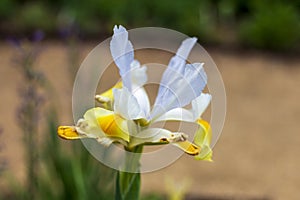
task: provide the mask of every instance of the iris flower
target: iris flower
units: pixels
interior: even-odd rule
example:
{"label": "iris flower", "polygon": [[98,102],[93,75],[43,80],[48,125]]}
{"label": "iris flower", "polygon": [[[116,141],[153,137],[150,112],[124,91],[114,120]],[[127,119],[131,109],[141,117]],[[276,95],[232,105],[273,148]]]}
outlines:
{"label": "iris flower", "polygon": [[[58,135],[65,139],[95,138],[100,144],[108,146],[114,143],[119,143],[125,146],[125,149],[129,151],[135,147],[143,145],[171,144],[181,149],[186,153],[194,156],[199,160],[206,160],[211,161],[212,153],[210,146],[212,132],[209,123],[203,120],[201,116],[208,106],[211,100],[211,95],[202,92],[207,83],[207,77],[203,67],[203,63],[197,63],[187,64],[186,60],[190,52],[197,40],[196,38],[188,38],[184,40],[177,51],[176,55],[172,57],[163,75],[155,102],[151,110],[148,95],[143,87],[147,80],[147,66],[141,65],[138,61],[134,59],[134,50],[132,44],[128,39],[128,33],[124,27],[120,26],[115,26],[113,35],[110,45],[111,54],[118,68],[122,81],[118,82],[113,88],[99,95],[94,96],[96,100],[101,103],[101,107],[97,107],[87,110],[83,117],[79,120],[75,126],[62,126],[58,127]],[[156,128],[150,127],[151,124],[162,121],[179,121],[195,123],[199,126],[194,136],[193,142],[189,141],[187,134],[180,132],[173,132],[163,128]],[[190,109],[184,107],[188,105],[192,105]]]}

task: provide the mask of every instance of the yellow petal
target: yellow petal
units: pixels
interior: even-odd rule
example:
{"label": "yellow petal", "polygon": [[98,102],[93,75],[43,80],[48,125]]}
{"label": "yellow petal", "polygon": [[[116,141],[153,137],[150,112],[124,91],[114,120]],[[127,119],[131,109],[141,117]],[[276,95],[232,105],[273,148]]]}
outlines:
{"label": "yellow petal", "polygon": [[186,140],[186,141],[174,143],[172,144],[178,147],[184,151],[186,153],[190,155],[198,155],[200,151],[200,147],[199,147],[192,143]]}
{"label": "yellow petal", "polygon": [[101,102],[102,107],[104,107],[104,108],[109,110],[113,110],[113,100],[114,102],[113,90],[114,88],[118,89],[122,88],[122,82],[118,82],[118,83],[113,86],[113,87],[99,95],[97,95],[95,96],[95,100],[97,100],[100,104]]}
{"label": "yellow petal", "polygon": [[196,160],[203,160],[212,162],[213,161],[212,158],[213,152],[209,146],[206,145],[201,148],[201,152],[197,155],[195,157]]}
{"label": "yellow petal", "polygon": [[122,82],[118,82],[118,83],[113,86],[113,87],[106,91],[101,94],[100,95],[100,96],[105,97],[111,99],[112,102],[113,100],[113,90],[114,88],[118,89],[122,88]]}
{"label": "yellow petal", "polygon": [[195,135],[194,143],[198,146],[201,147],[201,150],[199,154],[195,156],[195,159],[200,160],[212,161],[212,149],[210,148],[212,133],[211,127],[210,127],[209,123],[201,119],[198,119],[197,122],[199,126],[199,127]]}
{"label": "yellow petal", "polygon": [[57,132],[60,137],[64,139],[72,140],[75,139],[79,139],[84,137],[86,136],[80,135],[78,134],[74,126],[59,126]]}
{"label": "yellow petal", "polygon": [[195,135],[194,143],[200,147],[205,144],[209,146],[211,142],[212,132],[211,128],[209,124],[209,123],[204,120],[198,118],[197,123],[199,126],[199,127]]}

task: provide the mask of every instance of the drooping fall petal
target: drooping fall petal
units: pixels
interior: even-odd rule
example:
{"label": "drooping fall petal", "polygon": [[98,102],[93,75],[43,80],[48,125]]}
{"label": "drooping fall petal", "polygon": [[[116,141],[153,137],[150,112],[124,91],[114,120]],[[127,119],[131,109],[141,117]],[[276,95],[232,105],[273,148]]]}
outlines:
{"label": "drooping fall petal", "polygon": [[210,147],[212,135],[212,131],[210,126],[209,123],[201,119],[200,118],[197,122],[199,126],[199,127],[195,135],[194,142],[197,146],[201,147],[201,150],[199,154],[195,156],[195,159],[199,160],[203,160],[212,161],[212,150]]}

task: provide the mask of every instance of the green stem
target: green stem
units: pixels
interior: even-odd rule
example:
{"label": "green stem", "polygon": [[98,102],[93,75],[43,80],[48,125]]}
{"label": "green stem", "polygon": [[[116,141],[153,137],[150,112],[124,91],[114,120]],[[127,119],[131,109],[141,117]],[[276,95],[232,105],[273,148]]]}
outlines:
{"label": "green stem", "polygon": [[139,171],[140,163],[139,164],[140,156],[141,151],[142,153],[143,146],[138,146],[132,149],[126,149],[126,150],[131,152],[131,154],[127,154],[124,171],[119,171],[117,172],[116,183],[115,200],[137,200],[139,199],[140,187],[140,175]]}

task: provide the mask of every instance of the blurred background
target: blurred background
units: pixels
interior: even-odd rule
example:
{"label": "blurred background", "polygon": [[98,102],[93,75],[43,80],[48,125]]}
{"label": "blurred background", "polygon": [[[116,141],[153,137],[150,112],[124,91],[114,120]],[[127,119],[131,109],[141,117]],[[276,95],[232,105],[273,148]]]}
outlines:
{"label": "blurred background", "polygon": [[[215,61],[223,77],[227,95],[227,118],[222,135],[214,149],[214,163],[197,162],[188,156],[184,156],[170,166],[159,171],[142,175],[142,199],[178,199],[182,198],[191,199],[300,199],[299,187],[300,149],[299,127],[300,111],[299,101],[300,95],[300,0],[251,0],[163,0],[142,1],[138,0],[51,0],[0,0],[0,91],[1,95],[0,114],[0,199],[112,199],[114,187],[113,177],[116,173],[95,160],[85,149],[79,141],[63,141],[56,136],[57,124],[73,124],[71,105],[72,86],[76,71],[87,54],[98,44],[112,34],[112,29],[115,24],[121,24],[128,29],[141,27],[152,26],[174,29],[190,36],[196,36]],[[140,55],[140,61],[152,59],[156,54]]]}

